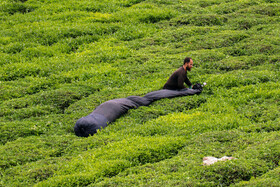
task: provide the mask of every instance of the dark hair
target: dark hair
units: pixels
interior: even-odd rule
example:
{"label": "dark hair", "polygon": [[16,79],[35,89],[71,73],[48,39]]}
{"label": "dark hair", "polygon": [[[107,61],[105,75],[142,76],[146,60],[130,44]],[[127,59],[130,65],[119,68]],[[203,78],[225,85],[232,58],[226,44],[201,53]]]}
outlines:
{"label": "dark hair", "polygon": [[189,63],[192,58],[188,57],[187,56],[184,60],[184,64],[187,63]]}

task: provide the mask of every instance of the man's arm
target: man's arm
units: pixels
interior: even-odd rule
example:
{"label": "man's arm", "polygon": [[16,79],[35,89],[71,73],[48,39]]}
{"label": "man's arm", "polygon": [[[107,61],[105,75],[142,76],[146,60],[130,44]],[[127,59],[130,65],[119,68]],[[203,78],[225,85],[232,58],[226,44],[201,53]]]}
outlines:
{"label": "man's arm", "polygon": [[179,89],[183,89],[187,87],[184,86],[185,77],[181,75],[181,76],[178,77],[178,87]]}
{"label": "man's arm", "polygon": [[189,87],[190,88],[192,88],[192,84],[188,78],[189,77],[186,77],[185,82]]}

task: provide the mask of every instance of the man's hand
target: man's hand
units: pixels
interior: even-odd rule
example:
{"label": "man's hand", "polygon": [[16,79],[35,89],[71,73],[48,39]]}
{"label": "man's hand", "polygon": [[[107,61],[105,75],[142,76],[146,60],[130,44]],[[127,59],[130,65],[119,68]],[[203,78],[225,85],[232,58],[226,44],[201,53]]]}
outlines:
{"label": "man's hand", "polygon": [[195,85],[194,84],[192,88],[196,90],[201,90],[202,92],[203,88],[202,89],[203,86],[201,84],[197,83]]}

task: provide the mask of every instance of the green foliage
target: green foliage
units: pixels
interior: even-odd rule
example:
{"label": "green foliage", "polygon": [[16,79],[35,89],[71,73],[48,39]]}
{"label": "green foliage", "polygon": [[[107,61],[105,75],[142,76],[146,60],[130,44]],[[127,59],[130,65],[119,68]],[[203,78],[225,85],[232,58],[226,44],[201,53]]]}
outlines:
{"label": "green foliage", "polygon": [[[69,164],[61,170],[59,175],[67,175],[63,177],[52,178],[51,180],[38,184],[38,186],[47,186],[51,185],[56,186],[66,186],[81,185],[83,186],[89,184],[93,181],[99,177],[111,177],[117,174],[127,168],[133,166],[142,164],[149,163],[157,162],[164,159],[167,159],[177,154],[178,149],[182,148],[183,139],[174,138],[150,137],[152,138],[134,137],[136,138],[127,139],[114,143],[106,145],[104,148],[93,150],[72,160]],[[83,171],[90,171],[91,175],[83,173]],[[75,175],[71,174],[75,171]]]}
{"label": "green foliage", "polygon": [[21,14],[28,13],[34,11],[35,8],[36,10],[36,7],[35,6],[27,5],[23,2],[19,1],[20,2],[6,2],[2,3],[0,8],[1,8],[2,11],[12,15],[16,13],[23,13]]}
{"label": "green foliage", "polygon": [[176,12],[166,8],[160,8],[153,4],[148,4],[143,3],[136,5],[132,6],[132,7],[120,12],[118,12],[114,15],[116,20],[120,21],[129,22],[133,22],[154,23],[158,22],[162,20],[168,20],[173,17],[175,16]]}
{"label": "green foliage", "polygon": [[176,26],[185,25],[205,26],[222,25],[227,21],[226,17],[221,16],[214,14],[202,14],[194,15],[196,14],[193,14],[189,15],[185,15],[180,17],[174,18],[175,19],[171,20],[171,24]]}
{"label": "green foliage", "polygon": [[[174,157],[168,160],[164,160],[154,164],[146,164],[142,166],[135,167],[120,173],[117,177],[107,178],[97,183],[92,184],[91,186],[122,185],[129,185],[144,186],[142,185],[157,186],[161,185],[166,186],[179,184],[197,186],[216,186],[220,185],[225,186],[236,183],[240,181],[258,177],[269,170],[272,166],[271,163],[262,160],[259,155],[261,155],[273,147],[279,142],[277,133],[267,135],[255,133],[251,134],[246,134],[234,129],[233,131],[213,131],[194,136],[187,141],[185,147]],[[233,156],[238,159],[224,162],[219,162],[209,166],[202,166],[201,160],[206,155],[214,155],[218,157],[229,154],[234,152]],[[255,150],[258,145],[264,149]],[[275,151],[275,156],[280,153]],[[268,148],[265,148],[268,143]]]}
{"label": "green foliage", "polygon": [[[279,0],[242,0],[238,1],[218,0],[94,0],[72,0],[3,0],[0,4],[0,123],[0,186],[279,186],[279,163],[280,159],[279,140],[280,120],[279,101],[280,53]],[[144,96],[148,92],[161,89],[172,72],[181,66],[186,55],[194,59],[194,68],[187,74],[192,83],[208,82],[201,95],[159,100],[148,106],[143,106],[130,111],[94,135],[87,138],[81,138],[74,135],[73,128],[78,119],[89,114],[100,104],[111,99],[122,98],[132,95]],[[236,159],[203,166],[202,161],[205,156],[221,157],[230,155]]]}
{"label": "green foliage", "polygon": [[235,186],[263,186],[261,185],[277,186],[279,183],[279,175],[280,167],[279,167],[275,169],[270,171],[264,175],[260,177],[254,178],[253,178],[248,182],[241,182],[234,185]]}

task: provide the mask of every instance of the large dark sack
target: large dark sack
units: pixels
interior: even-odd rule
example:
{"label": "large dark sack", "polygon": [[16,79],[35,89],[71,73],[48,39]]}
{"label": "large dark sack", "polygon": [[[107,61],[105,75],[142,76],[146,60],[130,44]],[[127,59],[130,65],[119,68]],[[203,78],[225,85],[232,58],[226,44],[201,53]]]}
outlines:
{"label": "large dark sack", "polygon": [[74,131],[77,136],[83,137],[87,137],[96,133],[98,129],[100,129],[104,128],[108,125],[109,121],[103,116],[99,114],[93,112],[87,116],[83,117],[78,120],[77,121],[74,127]]}
{"label": "large dark sack", "polygon": [[111,122],[115,121],[117,118],[125,113],[130,109],[137,108],[140,106],[147,105],[151,103],[145,101],[147,100],[137,96],[131,96],[127,98],[116,99],[108,101],[98,106],[94,111],[94,113],[96,113],[102,115],[106,118]]}
{"label": "large dark sack", "polygon": [[75,133],[77,136],[86,137],[95,134],[99,128],[100,129],[105,128],[109,123],[114,121],[120,116],[124,114],[130,109],[137,108],[140,106],[149,105],[151,102],[147,99],[142,97],[136,96],[130,96],[126,98],[125,98],[110,100],[99,105],[92,113],[85,117],[80,118],[76,123],[74,129]]}
{"label": "large dark sack", "polygon": [[185,88],[187,89],[176,90],[172,90],[164,89],[156,91],[151,92],[146,94],[146,95],[143,97],[153,101],[154,101],[165,98],[171,98],[181,96],[185,96],[189,95],[200,94],[202,90],[189,89]]}
{"label": "large dark sack", "polygon": [[154,101],[164,98],[170,98],[174,97],[190,95],[199,94],[202,90],[187,89],[177,90],[171,90],[163,89],[157,91],[151,92],[147,94],[143,97],[135,96],[130,96],[126,98],[116,99],[105,102],[100,105],[91,113],[88,116],[80,118],[76,123],[74,129],[76,135],[82,137],[87,137],[96,133],[98,129],[105,128],[109,123],[114,121],[122,115],[126,113],[130,109],[134,109],[140,106],[147,106]]}

